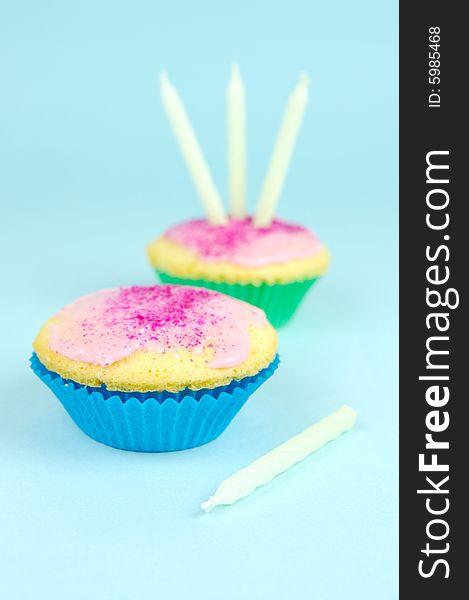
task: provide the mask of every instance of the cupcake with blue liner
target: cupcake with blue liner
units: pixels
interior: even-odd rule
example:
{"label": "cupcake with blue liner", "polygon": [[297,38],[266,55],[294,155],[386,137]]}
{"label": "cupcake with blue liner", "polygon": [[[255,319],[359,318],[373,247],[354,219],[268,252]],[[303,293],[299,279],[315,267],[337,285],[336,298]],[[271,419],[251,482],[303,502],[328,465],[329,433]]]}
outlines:
{"label": "cupcake with blue liner", "polygon": [[54,393],[80,429],[97,441],[120,449],[155,452],[187,449],[210,442],[221,434],[252,393],[273,373],[278,364],[276,333],[260,309],[233,298],[207,289],[173,285],[105,289],[80,298],[60,311],[42,326],[33,344],[32,369]]}

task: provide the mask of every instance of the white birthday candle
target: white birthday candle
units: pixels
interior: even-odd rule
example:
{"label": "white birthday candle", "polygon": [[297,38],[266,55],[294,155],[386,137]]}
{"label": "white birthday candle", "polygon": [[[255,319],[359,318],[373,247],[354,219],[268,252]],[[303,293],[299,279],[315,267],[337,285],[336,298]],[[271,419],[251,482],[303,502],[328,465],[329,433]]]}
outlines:
{"label": "white birthday candle", "polygon": [[261,193],[253,224],[257,227],[268,227],[273,220],[297,137],[303,118],[308,99],[308,78],[306,74],[302,74],[298,84],[290,96],[271,159],[268,171]]}
{"label": "white birthday candle", "polygon": [[200,198],[204,206],[209,222],[215,225],[227,223],[227,218],[223,209],[221,201],[195,135],[182,102],[176,90],[169,80],[166,74],[162,73],[160,77],[162,102],[187,165]]}
{"label": "white birthday candle", "polygon": [[245,116],[245,89],[237,65],[233,65],[227,92],[228,134],[228,157],[230,213],[233,217],[242,218],[246,216],[246,203],[245,199],[246,189],[246,146],[245,137],[246,133]]}
{"label": "white birthday candle", "polygon": [[218,505],[225,504],[232,504],[252,493],[255,489],[267,483],[277,475],[285,471],[346,431],[350,430],[354,425],[358,414],[348,406],[344,405],[336,411],[269,452],[246,467],[238,471],[221,483],[214,494],[206,501],[202,503],[201,508],[208,512]]}

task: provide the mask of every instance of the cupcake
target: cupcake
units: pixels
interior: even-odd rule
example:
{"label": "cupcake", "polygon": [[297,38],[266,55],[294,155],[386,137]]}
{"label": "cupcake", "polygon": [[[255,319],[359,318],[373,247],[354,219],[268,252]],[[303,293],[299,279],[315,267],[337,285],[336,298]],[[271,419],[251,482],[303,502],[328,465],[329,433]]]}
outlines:
{"label": "cupcake", "polygon": [[163,283],[175,283],[201,286],[222,292],[249,302],[263,309],[271,323],[276,327],[284,325],[293,315],[306,293],[327,269],[330,259],[328,250],[313,233],[304,227],[276,219],[268,227],[254,227],[250,218],[242,219],[230,218],[225,225],[212,225],[206,220],[193,220],[177,225],[152,242],[147,249],[150,263]]}
{"label": "cupcake", "polygon": [[155,452],[187,449],[210,442],[221,434],[252,393],[273,373],[277,366],[277,338],[263,311],[249,304],[207,289],[173,285],[105,289],[83,297],[62,309],[42,326],[33,344],[32,369],[55,394],[78,427],[95,440],[120,449]]}
{"label": "cupcake", "polygon": [[233,66],[227,93],[228,154],[229,180],[229,214],[225,210],[179,94],[165,72],[161,78],[161,94],[164,108],[206,214],[206,219],[183,222],[167,231],[148,246],[148,255],[152,266],[163,283],[187,284],[217,290],[247,301],[263,309],[274,326],[279,327],[287,323],[295,312],[306,293],[327,269],[330,259],[328,251],[315,235],[304,227],[288,223],[275,217],[278,204],[308,100],[308,76],[301,74],[297,85],[290,94],[254,216],[248,217],[246,195],[245,90],[238,68]]}

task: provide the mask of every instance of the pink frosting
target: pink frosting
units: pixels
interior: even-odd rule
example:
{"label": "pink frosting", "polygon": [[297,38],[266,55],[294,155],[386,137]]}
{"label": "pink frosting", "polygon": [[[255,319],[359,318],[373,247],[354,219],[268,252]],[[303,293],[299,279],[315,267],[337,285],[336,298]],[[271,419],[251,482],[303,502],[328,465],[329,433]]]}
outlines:
{"label": "pink frosting", "polygon": [[194,220],[182,223],[170,229],[165,233],[164,237],[182,245],[192,251],[207,262],[217,262],[224,261],[244,267],[259,267],[270,264],[283,263],[296,259],[311,257],[319,252],[322,246],[318,238],[310,231],[303,227],[276,220],[268,227],[262,228],[254,228],[251,218],[241,220],[231,218],[227,225],[215,226],[210,224],[205,220]]}
{"label": "pink frosting", "polygon": [[176,351],[184,347],[200,354],[205,347],[214,347],[214,357],[207,365],[214,368],[226,368],[238,365],[248,356],[250,348],[249,325],[262,326],[268,322],[263,311],[244,302],[206,289],[182,286],[161,285],[145,287],[134,287],[104,290],[82,297],[59,311],[56,322],[51,327],[49,339],[50,348],[62,355],[74,360],[106,366],[126,357],[141,348],[156,352]]}

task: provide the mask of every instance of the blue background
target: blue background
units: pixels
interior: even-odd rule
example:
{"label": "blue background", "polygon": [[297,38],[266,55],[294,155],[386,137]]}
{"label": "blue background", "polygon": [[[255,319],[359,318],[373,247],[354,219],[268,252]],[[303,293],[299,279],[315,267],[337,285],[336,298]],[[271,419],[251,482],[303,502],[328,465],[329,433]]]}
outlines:
{"label": "blue background", "polygon": [[[188,598],[210,600],[242,598],[314,598],[320,600],[384,600],[397,597],[397,149],[397,2],[368,0],[220,2],[82,1],[4,2],[0,12],[0,168],[2,291],[0,298],[2,391],[0,402],[0,596],[9,600]],[[226,197],[225,89],[231,60],[238,60],[248,92],[249,200],[255,205],[285,102],[302,69],[311,75],[311,100],[281,202],[280,216],[312,226],[333,251],[331,271],[311,293],[296,320],[280,334],[281,369],[250,401],[220,439],[200,449],[165,455],[128,453],[100,446],[78,431],[53,396],[27,368],[32,339],[43,321],[68,301],[98,288],[154,281],[143,251],[145,243],[181,218],[203,214],[161,107],[157,88],[158,72],[165,67],[182,95],[222,194]],[[352,405],[361,415],[357,428],[237,505],[205,515],[198,508],[223,478],[344,403]]]}

